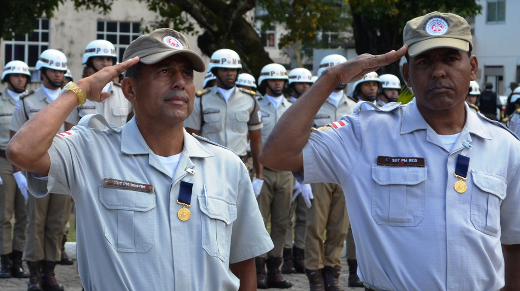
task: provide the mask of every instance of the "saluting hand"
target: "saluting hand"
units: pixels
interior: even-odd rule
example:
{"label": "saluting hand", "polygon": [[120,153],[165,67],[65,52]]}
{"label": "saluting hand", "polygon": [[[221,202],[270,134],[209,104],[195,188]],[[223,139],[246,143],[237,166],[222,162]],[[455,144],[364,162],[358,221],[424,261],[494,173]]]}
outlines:
{"label": "saluting hand", "polygon": [[119,64],[111,66],[106,67],[92,75],[86,78],[82,79],[77,82],[77,85],[85,91],[88,100],[97,102],[101,102],[110,96],[110,92],[102,92],[102,89],[113,79],[118,76],[132,66],[138,63],[140,57],[135,57]]}
{"label": "saluting hand", "polygon": [[362,54],[353,59],[330,68],[327,70],[337,70],[335,75],[339,84],[344,84],[356,81],[362,78],[366,74],[376,70],[383,66],[390,64],[401,59],[406,53],[409,47],[405,45],[397,51],[393,50],[387,53],[380,55]]}

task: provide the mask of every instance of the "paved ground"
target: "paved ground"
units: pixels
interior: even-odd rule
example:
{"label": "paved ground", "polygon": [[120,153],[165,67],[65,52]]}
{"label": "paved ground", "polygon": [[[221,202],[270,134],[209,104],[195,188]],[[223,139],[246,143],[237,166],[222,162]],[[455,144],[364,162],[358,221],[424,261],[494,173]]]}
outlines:
{"label": "paved ground", "polygon": [[[81,291],[82,289],[80,279],[77,270],[76,263],[72,266],[65,266],[57,265],[56,270],[56,276],[59,283],[65,286],[66,291]],[[0,291],[20,291],[27,290],[27,285],[28,279],[0,279]],[[308,291],[309,289],[308,280],[304,274],[292,274],[283,276],[292,283],[293,287],[289,289],[269,289],[272,290],[289,290]],[[364,290],[361,288],[347,288],[348,269],[345,258],[342,258],[342,266],[343,266],[340,278],[340,285],[345,291],[349,290],[358,291]]]}

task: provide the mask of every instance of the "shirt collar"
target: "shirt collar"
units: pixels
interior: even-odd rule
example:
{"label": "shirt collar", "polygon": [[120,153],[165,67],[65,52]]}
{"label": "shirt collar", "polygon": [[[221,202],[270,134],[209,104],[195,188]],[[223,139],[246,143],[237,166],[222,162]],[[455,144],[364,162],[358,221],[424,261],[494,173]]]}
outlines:
{"label": "shirt collar", "polygon": [[[424,129],[426,130],[430,127],[422,115],[419,111],[417,107],[416,99],[415,98],[409,103],[403,107],[403,117],[401,122],[401,126],[400,133],[403,135],[418,130]],[[476,135],[482,138],[487,139],[491,139],[489,133],[484,127],[482,122],[477,115],[472,113],[469,109],[469,107],[465,102],[466,120],[463,130]]]}

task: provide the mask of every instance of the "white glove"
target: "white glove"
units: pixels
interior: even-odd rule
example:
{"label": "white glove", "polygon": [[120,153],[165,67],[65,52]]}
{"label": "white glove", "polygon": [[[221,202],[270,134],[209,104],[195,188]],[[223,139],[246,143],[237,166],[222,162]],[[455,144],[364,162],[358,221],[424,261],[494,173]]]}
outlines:
{"label": "white glove", "polygon": [[25,176],[23,175],[21,171],[19,171],[13,174],[13,175],[20,190],[22,194],[27,201],[28,198],[28,191],[27,193],[28,187],[27,180]]}
{"label": "white glove", "polygon": [[256,180],[252,181],[252,185],[256,198],[260,194],[264,181],[265,180],[255,179]]}
{"label": "white glove", "polygon": [[312,204],[311,200],[314,199],[313,192],[312,194],[312,189],[310,184],[303,184],[302,186],[301,184],[302,197],[303,197],[307,207],[310,209],[312,205]]}
{"label": "white glove", "polygon": [[298,182],[296,180],[293,188],[294,193],[292,199],[292,201],[294,201],[298,195],[302,193],[301,186],[302,185]]}

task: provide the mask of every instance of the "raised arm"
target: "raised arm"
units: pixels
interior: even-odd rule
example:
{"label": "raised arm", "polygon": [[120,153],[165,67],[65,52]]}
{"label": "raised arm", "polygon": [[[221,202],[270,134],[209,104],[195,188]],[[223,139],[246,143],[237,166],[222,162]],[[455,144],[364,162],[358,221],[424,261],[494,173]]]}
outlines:
{"label": "raised arm", "polygon": [[[78,104],[78,99],[75,93],[69,90],[64,94],[51,103],[28,121],[24,125],[12,138],[7,146],[6,153],[8,159],[15,165],[28,171],[42,175],[47,175],[50,167],[50,159],[47,151],[51,147],[53,138],[59,130],[67,117]],[[111,95],[107,92],[101,92],[104,86],[114,78],[139,61],[137,57],[120,64],[105,68],[87,78],[82,79],[77,82],[78,87],[84,90],[89,100],[99,102],[103,101]]]}
{"label": "raised arm", "polygon": [[302,151],[310,136],[312,124],[317,113],[330,94],[338,84],[344,84],[361,79],[366,73],[377,70],[379,67],[387,65],[400,59],[407,52],[407,46],[404,46],[397,51],[392,51],[382,55],[373,56],[375,55],[364,54],[348,61],[332,67],[326,70],[311,88],[283,114],[264,144],[260,156],[260,162],[267,167],[277,170],[303,172],[303,158]]}

